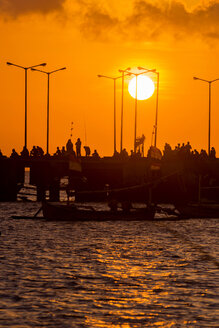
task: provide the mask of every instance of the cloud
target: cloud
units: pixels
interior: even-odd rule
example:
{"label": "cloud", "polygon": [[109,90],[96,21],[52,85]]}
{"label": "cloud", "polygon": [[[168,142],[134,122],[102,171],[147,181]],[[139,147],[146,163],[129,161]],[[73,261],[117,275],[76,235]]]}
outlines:
{"label": "cloud", "polygon": [[213,0],[204,5],[199,5],[188,11],[185,0],[129,0],[127,7],[126,1],[122,0],[37,0],[0,0],[0,14],[15,18],[19,16],[35,13],[46,14],[53,12],[57,12],[64,17],[65,22],[70,22],[82,33],[85,38],[104,41],[112,40],[114,39],[128,41],[155,41],[167,36],[174,40],[178,40],[193,37],[198,37],[207,40],[212,40],[217,41],[219,38],[219,0]]}
{"label": "cloud", "polygon": [[218,1],[211,1],[207,6],[200,5],[189,11],[184,2],[175,0],[171,1],[162,1],[138,0],[133,2],[132,12],[124,18],[118,15],[116,16],[113,10],[103,6],[101,8],[94,0],[86,7],[85,2],[83,5],[85,9],[82,16],[81,30],[87,37],[96,38],[102,38],[103,35],[111,37],[116,35],[128,40],[151,41],[157,40],[166,35],[175,39],[179,39],[194,36],[217,40],[219,37],[219,5]]}
{"label": "cloud", "polygon": [[116,28],[119,24],[119,19],[115,17],[113,17],[104,9],[97,6],[88,6],[84,12],[83,14],[82,21],[80,24],[80,29],[83,34],[89,38],[89,37],[97,39],[105,40],[109,38],[110,33],[114,31],[114,33]]}
{"label": "cloud", "polygon": [[16,17],[20,15],[31,13],[39,13],[46,14],[53,11],[62,10],[65,0],[0,0],[0,13],[7,16]]}
{"label": "cloud", "polygon": [[171,35],[175,38],[185,37],[193,35],[212,38],[212,37],[217,38],[219,31],[219,2],[212,2],[207,6],[203,7],[199,6],[192,11],[188,11],[183,3],[178,1],[172,1],[164,6],[159,6],[154,2],[153,4],[148,1],[140,0],[141,1],[136,1],[132,15],[128,17],[125,23],[128,26],[132,27],[133,31],[137,30],[141,37],[144,35],[150,39],[156,37],[166,34]]}

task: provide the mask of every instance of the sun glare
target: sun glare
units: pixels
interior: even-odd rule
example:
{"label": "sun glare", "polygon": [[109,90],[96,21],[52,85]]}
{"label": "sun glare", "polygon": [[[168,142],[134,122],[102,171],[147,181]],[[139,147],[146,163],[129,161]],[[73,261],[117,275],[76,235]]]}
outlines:
{"label": "sun glare", "polygon": [[[137,99],[140,100],[144,100],[149,98],[153,95],[155,88],[153,81],[148,77],[147,76],[139,75],[137,78]],[[135,77],[131,79],[129,83],[128,90],[130,94],[133,98],[136,98],[136,77]]]}

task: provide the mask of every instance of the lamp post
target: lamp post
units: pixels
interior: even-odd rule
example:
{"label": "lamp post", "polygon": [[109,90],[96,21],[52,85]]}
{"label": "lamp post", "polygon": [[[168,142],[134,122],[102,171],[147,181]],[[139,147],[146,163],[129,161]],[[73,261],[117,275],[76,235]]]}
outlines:
{"label": "lamp post", "polygon": [[33,68],[31,68],[31,70],[40,72],[46,74],[47,74],[47,144],[46,148],[47,150],[47,154],[49,154],[49,113],[50,115],[49,110],[49,103],[50,87],[50,75],[54,73],[59,71],[67,69],[65,68],[67,67],[62,67],[64,68],[57,69],[49,72]]}
{"label": "lamp post", "polygon": [[[158,117],[158,107],[159,91],[159,71],[158,73],[155,69],[153,72],[154,73],[157,75],[157,87],[156,104],[156,111],[155,115],[154,136],[154,145],[156,148],[157,142],[157,133]],[[147,73],[148,69],[142,67],[138,67],[139,70],[145,70]]]}
{"label": "lamp post", "polygon": [[127,72],[130,74],[134,75],[136,78],[136,82],[135,99],[135,115],[134,132],[134,153],[136,153],[136,143],[137,127],[137,80],[138,76],[143,74],[151,72],[155,72],[157,70],[155,69],[151,69],[153,70],[147,69],[146,68],[144,72],[137,73],[131,72]]}
{"label": "lamp post", "polygon": [[209,112],[208,129],[208,155],[210,155],[210,146],[211,130],[211,84],[214,82],[219,80],[219,78],[212,80],[207,80],[196,77],[193,77],[194,80],[199,80],[205,82],[207,82],[209,85]]}
{"label": "lamp post", "polygon": [[43,63],[27,67],[22,66],[9,62],[7,62],[7,65],[12,66],[14,66],[25,70],[25,130],[24,143],[24,147],[27,148],[27,71],[32,68],[42,66],[46,66],[46,63]]}
{"label": "lamp post", "polygon": [[100,78],[105,78],[113,80],[114,84],[114,155],[116,151],[116,80],[120,78],[124,79],[123,73],[122,76],[114,77],[107,76],[103,75],[96,75]]}
{"label": "lamp post", "polygon": [[130,75],[130,73],[124,74],[132,68],[129,67],[124,70],[120,69],[119,68],[119,72],[122,73],[122,88],[121,105],[121,133],[120,148],[120,152],[122,152],[123,146],[123,116],[124,100],[124,76],[126,75]]}

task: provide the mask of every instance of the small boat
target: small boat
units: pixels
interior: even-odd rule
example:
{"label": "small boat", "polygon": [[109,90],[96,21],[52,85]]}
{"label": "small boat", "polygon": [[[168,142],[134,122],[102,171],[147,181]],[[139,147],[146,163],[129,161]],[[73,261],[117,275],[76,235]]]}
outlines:
{"label": "small boat", "polygon": [[175,205],[176,208],[180,214],[181,217],[188,218],[219,218],[219,204],[215,203],[190,203],[186,204],[180,204]]}
{"label": "small boat", "polygon": [[109,221],[107,220],[113,221],[122,220],[126,221],[153,220],[155,215],[155,206],[153,206],[142,208],[130,209],[129,211],[125,211],[121,209],[115,211],[111,210],[96,210],[90,206],[84,207],[80,207],[74,204],[49,202],[44,202],[42,206],[43,217],[48,220],[57,220],[64,221],[68,220],[73,221]]}

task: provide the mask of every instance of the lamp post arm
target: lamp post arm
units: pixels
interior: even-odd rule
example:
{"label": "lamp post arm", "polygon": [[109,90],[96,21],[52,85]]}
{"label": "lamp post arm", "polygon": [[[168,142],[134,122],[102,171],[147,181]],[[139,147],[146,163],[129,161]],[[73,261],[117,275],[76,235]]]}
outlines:
{"label": "lamp post arm", "polygon": [[29,69],[41,66],[46,66],[46,63],[43,63],[39,64],[27,67],[27,69]]}
{"label": "lamp post arm", "polygon": [[215,79],[210,82],[212,83],[219,80],[219,78]]}
{"label": "lamp post arm", "polygon": [[24,69],[28,69],[28,67],[24,67],[20,65],[15,64],[8,62],[7,61],[7,65],[12,66],[13,66]]}
{"label": "lamp post arm", "polygon": [[101,77],[109,79],[114,80],[115,78],[103,75],[97,75],[97,77],[101,78]]}
{"label": "lamp post arm", "polygon": [[197,77],[193,77],[194,80],[198,80],[203,81],[209,83],[213,82],[211,81],[200,78]]}
{"label": "lamp post arm", "polygon": [[42,70],[41,70],[33,68],[31,68],[32,71],[36,71],[47,74],[50,73]]}
{"label": "lamp post arm", "polygon": [[58,69],[48,72],[50,74],[63,70],[65,70],[67,68],[65,67]]}

